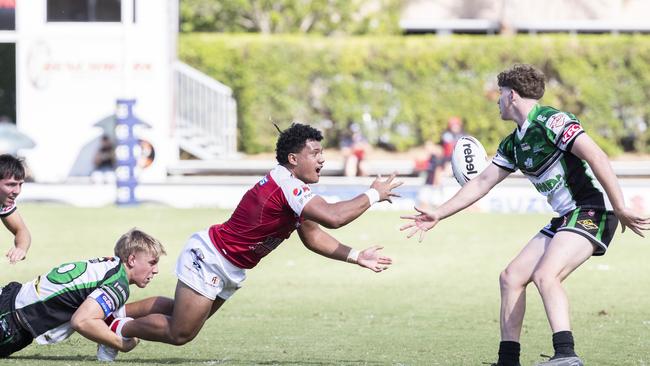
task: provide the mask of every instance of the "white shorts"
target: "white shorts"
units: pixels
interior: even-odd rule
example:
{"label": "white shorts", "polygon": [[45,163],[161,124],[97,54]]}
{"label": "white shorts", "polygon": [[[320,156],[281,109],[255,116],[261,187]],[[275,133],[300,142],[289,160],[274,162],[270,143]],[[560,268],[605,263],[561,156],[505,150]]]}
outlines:
{"label": "white shorts", "polygon": [[215,300],[217,296],[222,299],[226,300],[233,295],[235,291],[239,289],[246,277],[245,270],[238,267],[229,262],[216,248],[209,238],[208,231],[204,230],[196,233],[191,236],[182,250],[178,258],[175,272],[179,280],[208,299]]}

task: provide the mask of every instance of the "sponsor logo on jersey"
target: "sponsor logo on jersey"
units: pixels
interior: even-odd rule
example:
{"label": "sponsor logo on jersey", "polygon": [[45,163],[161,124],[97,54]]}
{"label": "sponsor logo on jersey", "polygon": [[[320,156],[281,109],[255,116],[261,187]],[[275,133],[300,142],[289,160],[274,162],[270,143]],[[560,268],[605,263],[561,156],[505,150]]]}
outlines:
{"label": "sponsor logo on jersey", "polygon": [[292,192],[294,196],[298,197],[302,195],[303,192],[302,189],[298,188],[294,188],[293,192]]}
{"label": "sponsor logo on jersey", "polygon": [[563,144],[566,144],[577,132],[581,130],[581,128],[579,124],[573,124],[567,128],[563,135],[561,140]]}
{"label": "sponsor logo on jersey", "polygon": [[258,242],[254,249],[254,251],[258,256],[263,257],[267,255],[281,244],[284,240],[283,238],[267,237],[264,241]]}
{"label": "sponsor logo on jersey", "polygon": [[533,161],[531,157],[528,157],[524,163],[525,167],[529,169],[533,167]]}
{"label": "sponsor logo on jersey", "polygon": [[544,150],[544,146],[542,145],[538,145],[540,146],[534,146],[533,149],[533,153],[538,153],[543,151]]}
{"label": "sponsor logo on jersey", "polygon": [[117,282],[112,286],[119,291],[125,301],[128,298],[126,290],[123,287],[121,283]]}
{"label": "sponsor logo on jersey", "polygon": [[566,123],[570,121],[570,118],[566,115],[562,113],[559,113],[554,115],[548,120],[547,125],[549,128],[554,129],[564,126]]}
{"label": "sponsor logo on jersey", "polygon": [[598,228],[598,226],[590,219],[587,219],[583,220],[578,220],[577,223],[587,230],[597,230]]}
{"label": "sponsor logo on jersey", "polygon": [[306,185],[303,185],[302,188],[302,190],[306,193],[311,191],[310,187]]}
{"label": "sponsor logo on jersey", "polygon": [[264,176],[259,182],[258,184],[261,186],[262,186],[268,182],[268,177],[266,176]]}
{"label": "sponsor logo on jersey", "polygon": [[523,151],[527,151],[531,149],[530,145],[526,143],[522,143],[521,146],[521,150]]}
{"label": "sponsor logo on jersey", "polygon": [[537,116],[536,119],[537,120],[541,122],[545,122],[547,118],[546,116],[540,114],[540,115]]}
{"label": "sponsor logo on jersey", "polygon": [[593,217],[595,215],[595,211],[593,210],[589,210],[587,213],[588,216]]}
{"label": "sponsor logo on jersey", "polygon": [[115,305],[112,299],[106,293],[102,293],[100,296],[95,299],[102,309],[104,316],[108,316],[113,310],[115,307]]}
{"label": "sponsor logo on jersey", "polygon": [[548,180],[538,183],[534,183],[535,188],[541,193],[544,193],[553,191],[558,185],[564,181],[563,177],[561,174],[557,174],[556,177],[548,179]]}

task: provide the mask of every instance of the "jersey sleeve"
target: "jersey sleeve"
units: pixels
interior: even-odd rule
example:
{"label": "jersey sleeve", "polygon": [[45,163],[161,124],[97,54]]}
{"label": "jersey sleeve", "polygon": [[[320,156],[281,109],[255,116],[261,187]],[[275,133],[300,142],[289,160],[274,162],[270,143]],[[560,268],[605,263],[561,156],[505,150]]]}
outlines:
{"label": "jersey sleeve", "polygon": [[278,183],[289,205],[295,213],[299,216],[301,215],[302,211],[308,202],[315,197],[315,195],[307,184],[296,178],[292,177],[289,177],[279,182]]}
{"label": "jersey sleeve", "polygon": [[554,143],[556,147],[563,151],[570,151],[575,139],[584,131],[579,121],[568,114],[559,111],[548,118],[545,124],[546,133],[550,140]]}
{"label": "jersey sleeve", "polygon": [[94,299],[101,307],[105,318],[124,305],[125,305],[128,298],[129,292],[128,286],[118,281],[116,282],[103,284],[92,292],[89,297]]}
{"label": "jersey sleeve", "polygon": [[0,207],[0,217],[5,217],[10,215],[14,212],[16,211],[17,207],[15,203],[11,204],[13,205],[7,206],[6,207],[4,206]]}
{"label": "jersey sleeve", "polygon": [[512,134],[507,137],[500,143],[496,154],[492,161],[492,163],[505,170],[509,172],[513,172],[517,170],[515,157],[514,154],[514,134]]}

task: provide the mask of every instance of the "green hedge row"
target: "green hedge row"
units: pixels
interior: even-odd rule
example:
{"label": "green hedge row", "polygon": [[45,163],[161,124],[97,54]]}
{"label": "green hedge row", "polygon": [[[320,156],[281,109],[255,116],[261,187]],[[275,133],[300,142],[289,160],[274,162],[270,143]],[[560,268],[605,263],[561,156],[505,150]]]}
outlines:
{"label": "green hedge row", "polygon": [[327,38],[323,37],[214,34],[184,34],[180,40],[180,58],[233,88],[238,105],[240,149],[248,153],[272,151],[277,134],[270,120],[286,127],[292,120],[308,122],[326,131],[327,143],[332,147],[351,122],[359,123],[370,140],[387,139],[401,150],[421,144],[428,139],[437,141],[451,115],[464,118],[466,131],[480,139],[489,151],[495,151],[498,142],[514,128],[514,123],[500,120],[497,104],[496,74],[515,63],[531,63],[542,69],[547,77],[547,91],[541,102],[577,114],[592,137],[610,154],[620,153],[625,145],[620,142],[629,138],[635,151],[649,152],[650,130],[645,128],[650,118],[650,37],[641,35],[607,35],[587,36],[553,35],[503,37],[497,36],[419,36]]}

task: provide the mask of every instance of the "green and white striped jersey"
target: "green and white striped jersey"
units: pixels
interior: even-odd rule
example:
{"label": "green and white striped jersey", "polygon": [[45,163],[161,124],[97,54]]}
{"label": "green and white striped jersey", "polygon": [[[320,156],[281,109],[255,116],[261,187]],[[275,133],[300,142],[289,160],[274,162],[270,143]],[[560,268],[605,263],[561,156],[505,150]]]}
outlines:
{"label": "green and white striped jersey", "polygon": [[524,124],[515,130],[500,143],[497,153],[493,160],[494,164],[508,171],[513,172],[519,169],[532,183],[539,193],[545,196],[555,212],[562,216],[577,207],[612,208],[587,163],[570,152],[575,139],[584,132],[578,119],[572,114],[560,111],[551,107],[536,105],[528,115]]}
{"label": "green and white striped jersey", "polygon": [[125,304],[129,296],[129,282],[125,268],[119,258],[105,257],[83,261],[66,263],[54,268],[50,271],[23,285],[15,300],[15,307],[22,324],[40,344],[56,343],[69,337],[73,332],[69,323],[72,316],[81,304],[89,297],[95,299],[101,307],[106,317]]}

